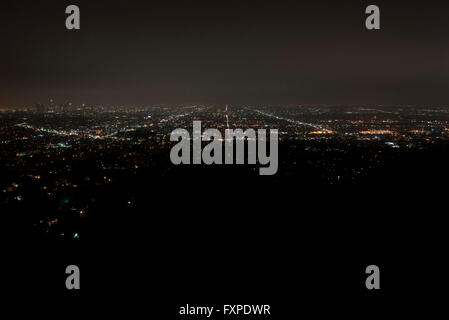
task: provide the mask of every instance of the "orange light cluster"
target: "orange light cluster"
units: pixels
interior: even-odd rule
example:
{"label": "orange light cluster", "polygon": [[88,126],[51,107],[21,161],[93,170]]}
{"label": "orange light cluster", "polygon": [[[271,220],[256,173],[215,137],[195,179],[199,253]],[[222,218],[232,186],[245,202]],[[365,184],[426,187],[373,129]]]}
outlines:
{"label": "orange light cluster", "polygon": [[324,134],[333,134],[333,131],[332,130],[324,129],[322,130],[320,130],[309,132],[309,134],[319,135]]}

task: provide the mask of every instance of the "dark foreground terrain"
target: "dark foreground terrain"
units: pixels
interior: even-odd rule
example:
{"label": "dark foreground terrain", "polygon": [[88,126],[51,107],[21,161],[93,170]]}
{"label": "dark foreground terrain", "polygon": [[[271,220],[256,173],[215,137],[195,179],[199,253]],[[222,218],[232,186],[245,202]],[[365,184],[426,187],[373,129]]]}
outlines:
{"label": "dark foreground terrain", "polygon": [[[32,294],[41,307],[54,308],[45,304],[78,309],[79,306],[93,305],[100,314],[123,312],[123,316],[137,315],[143,310],[161,318],[176,319],[177,306],[189,303],[272,303],[276,320],[308,310],[322,316],[341,314],[365,317],[382,315],[388,306],[400,314],[403,300],[419,308],[424,293],[438,298],[434,289],[442,285],[445,229],[444,225],[446,186],[449,177],[448,144],[441,143],[410,151],[394,151],[361,144],[342,154],[330,152],[328,142],[315,145],[312,153],[296,144],[281,143],[279,172],[274,176],[259,176],[254,166],[172,166],[163,151],[153,154],[159,166],[141,168],[136,171],[111,173],[112,184],[91,184],[82,179],[88,175],[90,180],[102,179],[90,160],[73,165],[74,178],[86,182],[82,192],[68,192],[53,200],[42,200],[32,182],[25,187],[25,201],[8,201],[2,209],[6,234],[6,251],[13,255],[3,263],[9,269],[7,280],[15,294]],[[381,291],[365,290],[365,267],[371,264],[379,265],[382,273]],[[65,290],[65,266],[77,264],[81,271],[82,291]],[[71,210],[71,202],[86,204],[87,216]],[[380,150],[380,166],[368,165]],[[369,168],[360,174],[357,168]]]}

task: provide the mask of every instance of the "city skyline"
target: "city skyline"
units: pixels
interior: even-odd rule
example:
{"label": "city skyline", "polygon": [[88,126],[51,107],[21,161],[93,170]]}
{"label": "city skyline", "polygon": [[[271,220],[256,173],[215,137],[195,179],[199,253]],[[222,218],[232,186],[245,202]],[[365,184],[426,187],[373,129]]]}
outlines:
{"label": "city skyline", "polygon": [[[400,190],[406,195],[411,190],[425,192],[431,184],[438,193],[439,182],[447,180],[447,149],[449,145],[449,108],[345,107],[251,107],[234,105],[210,106],[129,108],[123,107],[103,108],[92,106],[68,109],[56,108],[50,112],[39,105],[30,110],[4,111],[0,113],[0,137],[2,180],[0,184],[0,206],[3,212],[21,212],[16,217],[34,233],[59,238],[76,239],[94,233],[96,220],[102,224],[110,220],[95,218],[119,207],[120,213],[146,209],[153,204],[144,194],[154,192],[165,193],[156,181],[167,183],[168,191],[172,186],[171,181],[188,180],[192,178],[200,184],[209,181],[229,182],[256,183],[260,165],[249,163],[219,166],[215,164],[174,165],[170,160],[171,150],[176,143],[171,138],[171,133],[180,127],[194,133],[193,122],[200,121],[203,130],[213,128],[222,133],[229,129],[276,129],[279,133],[279,169],[270,181],[286,193],[301,191],[313,194],[314,190],[334,191],[339,195],[357,189],[371,188],[372,195],[391,184],[393,194]],[[109,208],[110,192],[114,193],[114,205]],[[36,203],[42,208],[42,212],[35,212]],[[285,197],[283,201],[291,201],[296,198]],[[399,182],[400,188],[393,187]]]}

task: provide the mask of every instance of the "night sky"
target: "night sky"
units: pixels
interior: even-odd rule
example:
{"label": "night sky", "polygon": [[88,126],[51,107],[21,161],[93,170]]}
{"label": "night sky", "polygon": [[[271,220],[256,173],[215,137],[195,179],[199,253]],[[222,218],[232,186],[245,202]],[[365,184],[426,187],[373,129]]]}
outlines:
{"label": "night sky", "polygon": [[[76,103],[126,105],[181,104],[386,104],[412,104],[449,105],[449,1],[301,1],[193,0],[185,1],[118,1],[19,1],[1,1],[0,15],[0,106],[25,106],[54,99],[57,103],[69,101]],[[381,31],[365,30],[365,9],[368,4],[377,4],[381,11]],[[66,30],[65,25],[65,7],[70,4],[79,5],[81,12],[81,30]]]}

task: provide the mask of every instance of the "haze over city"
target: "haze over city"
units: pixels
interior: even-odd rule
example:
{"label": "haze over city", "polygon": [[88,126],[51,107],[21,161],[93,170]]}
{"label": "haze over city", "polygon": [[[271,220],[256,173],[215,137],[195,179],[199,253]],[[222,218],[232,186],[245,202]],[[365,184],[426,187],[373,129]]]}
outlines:
{"label": "haze over city", "polygon": [[122,2],[77,0],[81,13],[81,30],[67,30],[64,25],[68,1],[22,2],[6,1],[2,2],[0,36],[2,49],[0,53],[0,107],[23,107],[47,102],[51,98],[59,103],[70,101],[75,104],[144,106],[153,105],[237,104],[242,105],[316,104],[339,105],[447,105],[449,98],[449,70],[447,37],[449,4],[443,1],[436,1],[429,7],[417,1],[376,1],[381,10],[381,30],[367,31],[364,26],[366,1],[315,1],[307,3],[299,1],[202,1],[188,2],[144,1]]}

